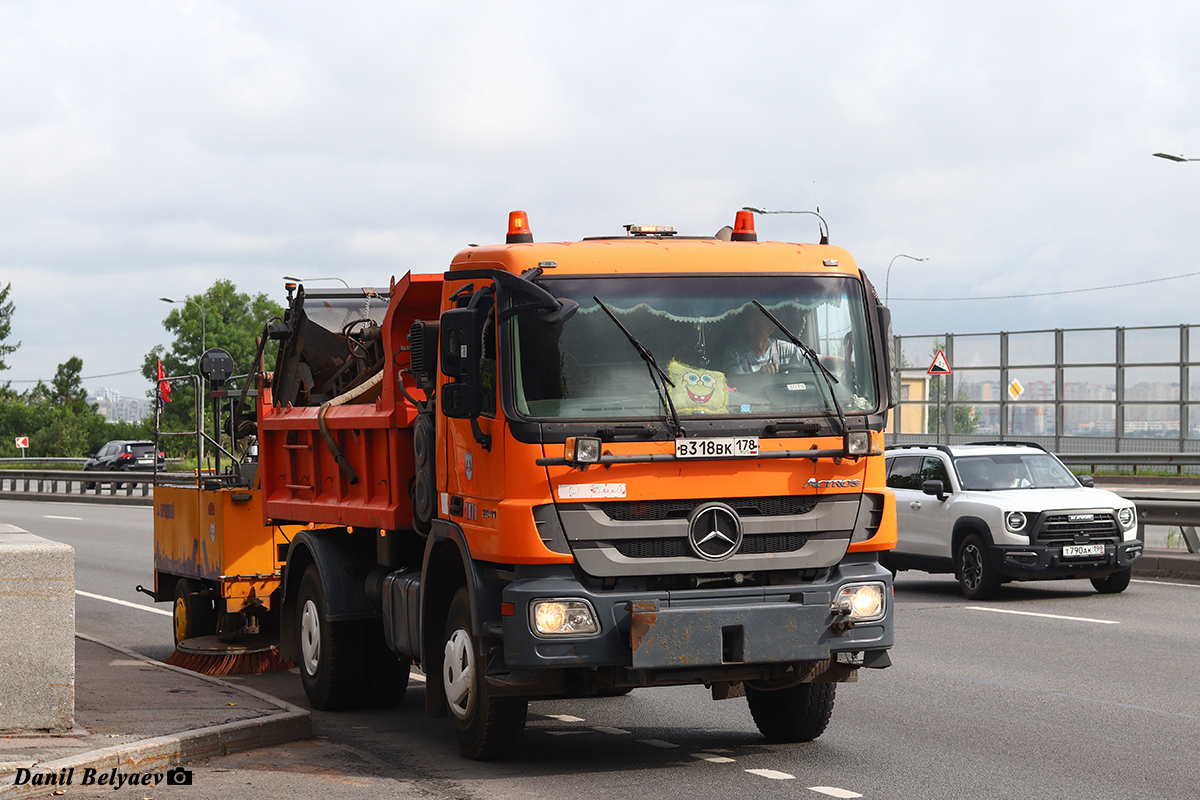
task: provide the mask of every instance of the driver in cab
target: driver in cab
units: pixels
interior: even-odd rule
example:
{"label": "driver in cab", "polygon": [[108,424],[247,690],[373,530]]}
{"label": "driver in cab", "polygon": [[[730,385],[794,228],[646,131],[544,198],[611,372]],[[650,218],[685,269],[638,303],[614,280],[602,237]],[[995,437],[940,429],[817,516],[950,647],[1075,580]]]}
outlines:
{"label": "driver in cab", "polygon": [[751,315],[740,340],[732,344],[724,353],[725,371],[731,374],[749,374],[758,373],[771,374],[786,370],[788,366],[801,363],[803,357],[800,349],[790,342],[779,340],[770,335],[777,329],[774,323],[764,315]]}

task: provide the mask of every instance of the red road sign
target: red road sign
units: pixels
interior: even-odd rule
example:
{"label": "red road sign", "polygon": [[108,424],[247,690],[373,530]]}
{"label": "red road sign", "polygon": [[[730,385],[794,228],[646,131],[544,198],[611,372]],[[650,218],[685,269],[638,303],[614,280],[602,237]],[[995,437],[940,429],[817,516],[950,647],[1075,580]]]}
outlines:
{"label": "red road sign", "polygon": [[27,449],[29,446],[29,442],[28,437],[15,437],[15,443],[16,447],[22,449]]}
{"label": "red road sign", "polygon": [[934,375],[947,375],[952,373],[952,371],[942,349],[939,349],[936,354],[931,365],[927,371],[927,374]]}

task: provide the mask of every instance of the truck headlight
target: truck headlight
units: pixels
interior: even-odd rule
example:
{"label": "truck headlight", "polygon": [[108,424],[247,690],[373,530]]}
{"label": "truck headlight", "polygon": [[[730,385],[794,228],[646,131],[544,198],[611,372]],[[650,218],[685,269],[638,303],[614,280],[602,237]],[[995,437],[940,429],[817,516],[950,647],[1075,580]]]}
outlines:
{"label": "truck headlight", "polygon": [[844,445],[847,456],[856,457],[867,456],[870,451],[870,431],[846,431]]}
{"label": "truck headlight", "polygon": [[1127,530],[1131,529],[1136,523],[1136,510],[1132,507],[1125,507],[1117,510],[1117,519],[1122,529]]}
{"label": "truck headlight", "polygon": [[535,600],[530,607],[530,623],[535,633],[540,636],[566,636],[596,634],[599,629],[595,614],[587,601],[567,599]]}
{"label": "truck headlight", "polygon": [[565,460],[575,466],[584,468],[588,465],[598,463],[601,457],[602,443],[599,438],[587,437],[567,437],[565,441],[564,454]]}
{"label": "truck headlight", "polygon": [[1005,524],[1009,532],[1018,533],[1026,528],[1027,522],[1027,516],[1022,512],[1008,512],[1005,516]]}
{"label": "truck headlight", "polygon": [[882,619],[886,612],[885,587],[881,582],[845,584],[839,590],[832,606],[833,610],[846,615],[851,621],[860,622]]}

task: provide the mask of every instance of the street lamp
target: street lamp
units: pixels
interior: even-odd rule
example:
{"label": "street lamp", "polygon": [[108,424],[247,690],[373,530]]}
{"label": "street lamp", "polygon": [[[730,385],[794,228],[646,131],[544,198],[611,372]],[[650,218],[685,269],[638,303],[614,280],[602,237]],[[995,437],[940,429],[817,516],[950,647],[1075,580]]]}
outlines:
{"label": "street lamp", "polygon": [[300,283],[306,282],[325,281],[339,281],[348,289],[350,288],[345,280],[337,277],[300,278],[292,276],[282,276],[284,280]]}
{"label": "street lamp", "polygon": [[166,303],[173,304],[185,304],[189,303],[194,305],[200,310],[202,322],[202,353],[206,351],[206,318],[205,309],[196,300],[188,299],[181,301],[176,300],[166,297],[161,297],[160,300]]}
{"label": "street lamp", "polygon": [[1163,153],[1154,153],[1153,156],[1176,162],[1181,162],[1200,161],[1200,158],[1186,158],[1186,157]]}
{"label": "street lamp", "polygon": [[928,258],[911,256],[906,254],[898,254],[893,257],[889,263],[885,279],[885,296],[884,305],[886,306],[888,301],[890,284],[890,271],[895,260],[899,258],[905,258],[916,261],[921,262],[929,260]]}

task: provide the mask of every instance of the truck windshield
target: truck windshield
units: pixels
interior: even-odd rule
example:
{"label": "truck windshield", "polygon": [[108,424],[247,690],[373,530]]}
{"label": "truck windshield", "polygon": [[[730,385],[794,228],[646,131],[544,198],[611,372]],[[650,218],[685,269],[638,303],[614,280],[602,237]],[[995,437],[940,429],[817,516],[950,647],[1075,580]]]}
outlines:
{"label": "truck windshield", "polygon": [[544,284],[554,295],[578,301],[581,310],[563,324],[549,325],[528,314],[516,316],[516,403],[522,416],[544,419],[642,418],[670,413],[636,348],[595,300],[599,298],[665,370],[671,383],[670,397],[680,415],[700,414],[770,416],[834,413],[829,386],[809,357],[787,339],[752,301],[760,301],[781,323],[812,348],[837,381],[831,386],[845,412],[877,410],[878,399],[861,282],[841,276],[718,276],[674,275],[629,277],[543,278]]}

